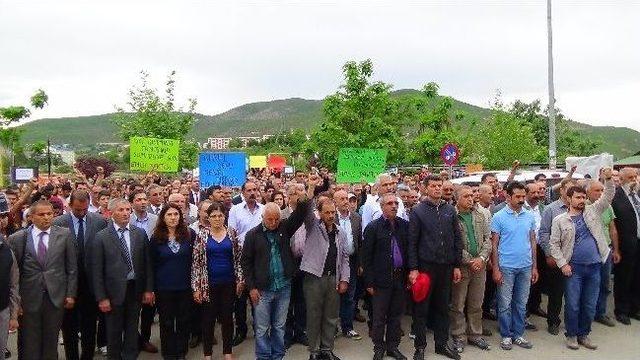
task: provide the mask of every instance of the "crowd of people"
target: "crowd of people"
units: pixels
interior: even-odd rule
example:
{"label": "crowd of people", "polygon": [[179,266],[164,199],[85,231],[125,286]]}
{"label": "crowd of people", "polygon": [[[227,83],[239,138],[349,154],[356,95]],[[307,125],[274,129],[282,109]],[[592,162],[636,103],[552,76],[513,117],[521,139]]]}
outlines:
{"label": "crowd of people", "polygon": [[[249,328],[253,329],[256,360],[283,359],[289,347],[297,343],[307,346],[310,360],[340,360],[333,347],[337,335],[359,342],[364,337],[354,329],[354,322],[367,322],[371,358],[408,359],[398,348],[406,332],[414,343],[413,360],[425,359],[427,328],[433,330],[434,352],[458,360],[467,345],[489,351],[493,345],[509,351],[514,346],[532,349],[525,330],[536,330],[529,316],[545,317],[549,334],[558,336],[564,299],[565,344],[569,349],[598,348],[589,336],[594,321],[606,326],[629,325],[631,318],[640,321],[640,204],[637,168],[601,169],[599,179],[574,179],[573,172],[556,184],[550,184],[542,173],[529,183],[512,181],[519,165],[515,163],[509,180],[501,184],[493,173],[484,173],[480,184],[454,185],[445,173],[433,174],[424,168],[415,174],[380,174],[374,184],[339,184],[326,168],[290,174],[252,169],[242,187],[213,186],[204,188],[190,175],[171,178],[152,173],[135,178],[105,177],[101,167],[91,179],[79,173],[74,177],[54,176],[5,189],[9,211],[0,214],[0,348],[6,352],[8,332],[18,331],[18,358],[26,360],[57,359],[60,332],[67,360],[92,359],[100,352],[109,359],[137,359],[139,352],[160,353],[163,359],[183,359],[201,345],[203,359],[210,359],[218,342],[225,360],[233,359],[233,347],[245,342]],[[500,344],[490,344],[491,330],[483,326],[483,319],[498,321]],[[151,344],[151,328],[157,313],[161,344]],[[608,315],[607,304],[613,271],[614,319]],[[402,329],[403,317],[411,316],[411,328]],[[214,336],[215,323],[220,325],[221,340]],[[546,310],[542,308],[542,295],[548,296]]]}

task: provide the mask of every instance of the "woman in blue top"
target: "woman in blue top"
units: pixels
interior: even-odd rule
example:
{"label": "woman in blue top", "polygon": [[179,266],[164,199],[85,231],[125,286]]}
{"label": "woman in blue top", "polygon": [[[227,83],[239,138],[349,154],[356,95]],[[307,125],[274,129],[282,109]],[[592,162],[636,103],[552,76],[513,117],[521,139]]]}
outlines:
{"label": "woman in blue top", "polygon": [[189,319],[191,300],[191,283],[192,245],[195,239],[195,233],[187,227],[180,208],[174,205],[168,204],[160,212],[156,227],[151,238],[151,256],[154,269],[156,302],[160,320],[160,327],[161,351],[164,359],[184,359],[188,349],[187,345],[189,337]]}
{"label": "woman in blue top", "polygon": [[244,286],[240,261],[241,251],[235,234],[225,227],[225,206],[219,202],[214,202],[207,210],[210,227],[201,229],[198,234],[194,249],[192,275],[192,285],[194,300],[199,303],[203,304],[202,321],[203,350],[205,360],[211,359],[213,340],[213,326],[216,318],[221,325],[222,331],[224,360],[233,360],[232,353],[233,321],[233,305],[236,293],[242,292]]}

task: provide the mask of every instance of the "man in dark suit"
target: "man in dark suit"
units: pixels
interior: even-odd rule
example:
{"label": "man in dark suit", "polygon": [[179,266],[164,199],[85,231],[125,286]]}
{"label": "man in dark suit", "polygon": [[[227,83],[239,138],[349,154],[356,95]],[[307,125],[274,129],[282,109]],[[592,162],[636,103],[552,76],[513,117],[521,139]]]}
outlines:
{"label": "man in dark suit", "polygon": [[[96,233],[107,226],[107,221],[100,215],[88,212],[89,200],[89,193],[84,190],[74,190],[69,197],[69,205],[70,211],[66,214],[56,217],[53,221],[54,225],[69,229],[72,235],[77,253],[78,273],[78,286],[76,306],[72,309],[65,311],[62,327],[66,360],[73,360],[81,359],[86,360],[94,359],[96,340],[96,326],[98,313],[96,300],[92,287],[91,276],[92,262],[92,250],[94,246]],[[81,357],[78,348],[78,335],[79,331],[81,335]]]}
{"label": "man in dark suit", "polygon": [[138,320],[141,303],[149,304],[154,302],[152,269],[147,235],[143,230],[129,224],[131,209],[130,203],[124,199],[112,199],[109,204],[109,209],[112,213],[113,221],[108,224],[106,228],[96,233],[92,267],[93,285],[99,310],[105,314],[106,319],[108,359],[121,359],[125,360],[136,359],[138,355]]}
{"label": "man in dark suit", "polygon": [[351,281],[349,283],[347,292],[340,295],[340,319],[342,332],[343,336],[354,340],[358,340],[362,339],[361,335],[355,331],[353,325],[355,310],[354,298],[357,285],[356,280],[360,272],[361,266],[359,255],[359,248],[362,241],[362,237],[361,218],[359,214],[351,211],[347,192],[343,190],[339,190],[334,193],[334,199],[338,212],[337,223],[344,231],[347,236],[348,245],[346,250],[349,254],[350,276]]}
{"label": "man in dark suit", "polygon": [[20,325],[22,344],[22,359],[58,359],[57,342],[65,308],[70,309],[74,307],[77,287],[77,257],[73,238],[69,230],[52,224],[54,214],[52,205],[47,200],[39,200],[30,206],[29,215],[33,225],[10,236],[8,240],[18,262],[20,275],[20,288],[21,304],[23,312]]}
{"label": "man in dark suit", "polygon": [[640,263],[639,259],[640,223],[640,200],[636,169],[632,168],[625,168],[620,171],[620,185],[617,189],[612,204],[613,209],[616,216],[615,221],[619,236],[619,245],[621,256],[621,261],[615,265],[614,292],[615,315],[617,320],[626,325],[630,325],[630,317],[640,321]]}
{"label": "man in dark suit", "polygon": [[366,228],[364,234],[364,239],[361,251],[361,260],[366,290],[372,298],[373,315],[371,333],[371,337],[374,344],[374,360],[382,360],[385,355],[398,360],[406,360],[406,358],[398,349],[402,335],[401,328],[401,319],[404,311],[406,292],[405,288],[407,250],[409,225],[407,221],[397,216],[398,206],[397,197],[392,193],[387,193],[381,197],[380,202],[383,215],[370,223]]}

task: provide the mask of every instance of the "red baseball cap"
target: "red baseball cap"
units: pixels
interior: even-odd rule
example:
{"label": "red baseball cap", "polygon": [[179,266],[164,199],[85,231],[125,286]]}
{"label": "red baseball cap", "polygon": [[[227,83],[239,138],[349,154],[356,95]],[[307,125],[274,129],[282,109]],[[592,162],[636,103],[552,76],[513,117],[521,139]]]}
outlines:
{"label": "red baseball cap", "polygon": [[412,297],[415,302],[421,302],[425,300],[429,293],[431,280],[428,274],[420,272],[416,279],[415,283],[411,287]]}

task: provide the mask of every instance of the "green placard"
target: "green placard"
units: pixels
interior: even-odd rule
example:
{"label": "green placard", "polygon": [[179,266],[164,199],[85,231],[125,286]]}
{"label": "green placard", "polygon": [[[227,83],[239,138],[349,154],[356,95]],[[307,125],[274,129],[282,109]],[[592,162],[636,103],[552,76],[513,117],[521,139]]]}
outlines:
{"label": "green placard", "polygon": [[338,183],[358,183],[364,180],[368,182],[373,182],[379,174],[383,173],[385,169],[387,151],[380,149],[346,148],[340,149],[336,179]]}
{"label": "green placard", "polygon": [[136,137],[132,137],[130,140],[130,171],[146,171],[169,172],[177,172],[179,160],[179,140]]}

